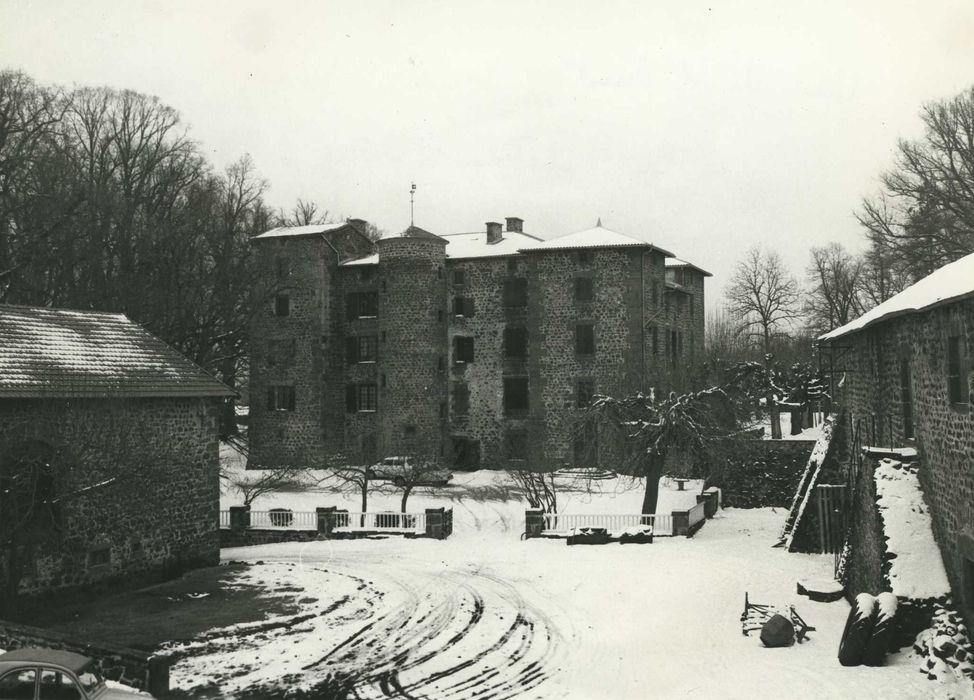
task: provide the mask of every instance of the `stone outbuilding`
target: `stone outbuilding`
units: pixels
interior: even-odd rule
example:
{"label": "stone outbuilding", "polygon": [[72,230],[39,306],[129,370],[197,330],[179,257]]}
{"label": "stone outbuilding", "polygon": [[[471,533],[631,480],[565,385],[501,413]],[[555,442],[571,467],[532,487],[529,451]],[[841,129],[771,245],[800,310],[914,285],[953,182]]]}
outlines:
{"label": "stone outbuilding", "polygon": [[[843,426],[852,447],[872,446],[871,453],[911,456],[917,451],[917,475],[955,601],[970,622],[974,623],[974,417],[970,411],[974,396],[974,253],[943,267],[852,322],[821,336],[820,341],[827,368],[831,367],[837,384],[834,390],[847,413]],[[871,576],[868,562],[862,562],[859,588],[876,588],[889,562],[873,562]],[[881,533],[875,537],[859,537],[862,554],[883,546]],[[860,492],[876,491],[872,480],[860,481]]]}
{"label": "stone outbuilding", "polygon": [[188,568],[218,563],[219,457],[217,421],[220,405],[235,392],[122,314],[0,305],[0,575],[0,592],[33,595],[115,581],[147,581],[177,574]]}

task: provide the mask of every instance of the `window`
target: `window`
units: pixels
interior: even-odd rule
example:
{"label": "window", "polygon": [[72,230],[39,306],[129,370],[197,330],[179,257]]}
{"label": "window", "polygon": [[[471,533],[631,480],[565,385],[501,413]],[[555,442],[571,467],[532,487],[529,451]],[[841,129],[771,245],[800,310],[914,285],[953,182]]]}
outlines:
{"label": "window", "polygon": [[281,385],[271,385],[267,391],[267,406],[268,410],[274,410],[291,411],[295,410],[295,389],[293,386]]}
{"label": "window", "polygon": [[589,277],[577,277],[575,280],[574,298],[576,302],[590,302],[594,299],[593,286],[593,280]]}
{"label": "window", "polygon": [[290,315],[290,298],[288,294],[277,294],[275,298],[275,315],[279,317],[286,317]]}
{"label": "window", "polygon": [[669,335],[669,352],[671,360],[675,361],[678,357],[680,353],[682,344],[681,335],[678,330],[671,329]]}
{"label": "window", "polygon": [[511,415],[526,412],[529,408],[529,390],[528,377],[505,377],[503,380],[503,403],[505,415]]}
{"label": "window", "polygon": [[442,309],[438,309],[437,312],[437,321],[441,323],[443,322],[444,318],[444,314]]}
{"label": "window", "polygon": [[517,272],[517,260],[512,258],[507,261],[507,267],[508,271],[513,272]]}
{"label": "window", "polygon": [[595,355],[595,348],[594,323],[578,323],[575,328],[575,350],[577,355]]}
{"label": "window", "polygon": [[347,319],[364,318],[374,318],[378,316],[378,296],[376,292],[353,292],[346,295]]}
{"label": "window", "polygon": [[900,387],[901,413],[903,424],[903,438],[910,439],[914,437],[912,393],[910,367],[908,359],[902,359],[900,363]]}
{"label": "window", "polygon": [[35,696],[35,687],[36,673],[34,669],[27,669],[25,670],[16,670],[9,673],[0,678],[0,697],[5,698],[23,698],[28,700],[32,700]]}
{"label": "window", "polygon": [[372,335],[348,337],[346,340],[346,349],[347,361],[349,364],[362,363],[373,363],[377,361],[377,337]]}
{"label": "window", "polygon": [[455,316],[470,317],[474,317],[474,299],[467,297],[455,297],[453,300],[453,311]]}
{"label": "window", "polygon": [[417,434],[417,429],[415,425],[404,425],[404,436],[409,437],[413,437]]}
{"label": "window", "polygon": [[964,355],[963,338],[960,334],[949,336],[947,340],[947,372],[948,396],[950,403],[960,404],[969,402],[966,373],[964,365]]}
{"label": "window", "polygon": [[464,270],[455,270],[453,273],[453,284],[459,286],[463,286],[465,283],[465,274]]}
{"label": "window", "polygon": [[443,356],[439,356],[437,360],[437,370],[441,372],[445,369],[445,359]]}
{"label": "window", "polygon": [[527,431],[519,429],[509,430],[505,433],[505,456],[511,460],[523,461],[527,459],[529,442],[529,437]]}
{"label": "window", "polygon": [[652,336],[651,342],[652,352],[654,356],[659,356],[659,333],[657,327],[653,326],[651,330]]}
{"label": "window", "polygon": [[375,412],[377,409],[377,388],[375,384],[351,384],[346,386],[346,411],[351,413],[358,412]]}
{"label": "window", "polygon": [[73,679],[57,671],[49,669],[41,669],[38,700],[84,700],[81,691]]}
{"label": "window", "polygon": [[458,363],[474,362],[474,338],[458,336],[454,338],[454,360]]}
{"label": "window", "polygon": [[582,250],[577,252],[577,259],[579,264],[585,266],[591,264],[592,260],[592,255],[591,251],[586,250]]}
{"label": "window", "polygon": [[276,260],[276,272],[278,280],[283,280],[290,276],[291,272],[290,261],[284,257],[278,257]]}
{"label": "window", "polygon": [[108,546],[104,546],[89,551],[87,557],[87,565],[89,568],[109,565],[111,560],[110,549]]}
{"label": "window", "polygon": [[465,415],[469,413],[470,399],[470,393],[469,388],[466,383],[458,382],[454,384],[452,393],[453,405],[453,412],[457,415]]}
{"label": "window", "polygon": [[511,278],[504,281],[503,300],[503,306],[510,308],[521,308],[527,306],[527,280],[523,278]]}
{"label": "window", "polygon": [[523,358],[528,356],[528,330],[524,327],[508,327],[504,329],[503,344],[505,357],[514,358]]}
{"label": "window", "polygon": [[593,379],[578,379],[576,383],[576,408],[585,408],[590,405],[595,394],[595,383]]}

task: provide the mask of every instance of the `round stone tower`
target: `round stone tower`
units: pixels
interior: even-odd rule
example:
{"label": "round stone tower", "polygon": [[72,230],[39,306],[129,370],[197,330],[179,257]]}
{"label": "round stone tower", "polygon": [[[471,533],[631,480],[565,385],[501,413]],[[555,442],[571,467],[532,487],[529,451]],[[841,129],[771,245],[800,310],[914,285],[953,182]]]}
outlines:
{"label": "round stone tower", "polygon": [[381,456],[408,455],[443,461],[447,426],[447,325],[445,321],[446,288],[444,264],[446,240],[412,225],[400,236],[378,240],[379,266],[379,399],[378,448]]}

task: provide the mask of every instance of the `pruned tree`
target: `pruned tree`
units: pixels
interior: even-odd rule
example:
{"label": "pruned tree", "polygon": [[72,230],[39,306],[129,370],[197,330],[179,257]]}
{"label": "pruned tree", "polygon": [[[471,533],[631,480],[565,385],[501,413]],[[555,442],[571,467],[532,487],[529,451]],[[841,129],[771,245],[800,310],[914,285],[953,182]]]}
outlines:
{"label": "pruned tree", "polygon": [[729,386],[679,395],[671,393],[659,399],[652,393],[639,393],[621,398],[598,396],[590,410],[591,419],[599,425],[601,448],[606,458],[629,473],[645,478],[645,489],[641,513],[654,514],[657,508],[660,478],[673,463],[676,457],[685,462],[715,465],[731,440],[747,437],[747,431],[741,427],[741,398],[736,387]]}
{"label": "pruned tree", "polygon": [[554,471],[532,470],[526,466],[524,469],[513,469],[508,471],[508,475],[524,496],[531,508],[540,510],[546,513],[558,513],[558,485],[556,481],[556,475]]}
{"label": "pruned tree", "polygon": [[438,485],[444,485],[448,482],[450,474],[448,469],[439,462],[436,458],[425,452],[413,452],[401,458],[401,465],[395,466],[395,475],[390,481],[392,488],[400,492],[401,496],[400,506],[402,514],[406,512],[409,496],[419,487]]}
{"label": "pruned tree", "polygon": [[308,490],[315,483],[310,477],[307,469],[291,467],[265,470],[236,475],[230,478],[230,485],[241,493],[244,506],[251,506],[256,499],[266,494],[283,491],[288,492],[300,492]]}
{"label": "pruned tree", "polygon": [[742,333],[759,342],[763,352],[770,353],[772,349],[772,339],[783,332],[794,321],[800,317],[798,282],[786,269],[780,257],[776,252],[755,247],[749,250],[743,259],[738,262],[725,295],[729,309],[735,316]]}

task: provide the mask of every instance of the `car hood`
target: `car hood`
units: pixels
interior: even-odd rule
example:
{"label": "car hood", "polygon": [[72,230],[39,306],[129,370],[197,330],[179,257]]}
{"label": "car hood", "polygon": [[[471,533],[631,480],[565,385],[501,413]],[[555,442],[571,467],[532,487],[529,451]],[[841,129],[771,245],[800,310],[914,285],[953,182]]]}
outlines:
{"label": "car hood", "polygon": [[155,697],[147,693],[119,684],[108,681],[105,686],[92,696],[97,700],[131,700],[134,698],[141,698],[145,699]]}

